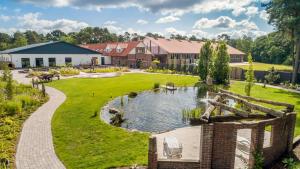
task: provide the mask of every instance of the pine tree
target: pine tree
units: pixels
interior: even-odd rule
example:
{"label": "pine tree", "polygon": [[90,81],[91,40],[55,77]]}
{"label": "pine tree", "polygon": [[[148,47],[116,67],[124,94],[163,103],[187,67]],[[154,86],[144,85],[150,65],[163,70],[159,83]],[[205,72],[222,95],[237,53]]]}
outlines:
{"label": "pine tree", "polygon": [[248,60],[249,66],[245,76],[246,77],[246,81],[247,83],[245,87],[245,92],[247,96],[250,96],[251,92],[251,89],[254,85],[254,80],[255,82],[254,74],[253,65],[252,56],[250,52],[248,55]]}
{"label": "pine tree", "polygon": [[213,49],[210,41],[207,41],[203,46],[200,51],[199,57],[198,68],[200,78],[204,81],[206,80],[207,75],[211,73],[212,71],[212,65]]}
{"label": "pine tree", "polygon": [[230,70],[229,65],[229,55],[227,51],[227,47],[225,42],[220,42],[220,44],[218,45],[214,60],[214,71],[213,76],[217,84],[224,84],[229,82],[229,74]]}

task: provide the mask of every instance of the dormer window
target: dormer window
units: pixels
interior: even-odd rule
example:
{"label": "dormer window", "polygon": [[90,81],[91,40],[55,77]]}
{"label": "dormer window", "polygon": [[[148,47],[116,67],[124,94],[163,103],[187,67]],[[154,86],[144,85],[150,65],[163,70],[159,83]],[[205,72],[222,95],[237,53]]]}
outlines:
{"label": "dormer window", "polygon": [[136,52],[139,53],[145,53],[145,48],[143,47],[136,47]]}
{"label": "dormer window", "polygon": [[105,52],[107,52],[107,53],[111,51],[111,48],[107,47],[106,49],[105,47]]}
{"label": "dormer window", "polygon": [[122,48],[118,47],[117,46],[116,50],[119,54],[120,53],[124,50]]}

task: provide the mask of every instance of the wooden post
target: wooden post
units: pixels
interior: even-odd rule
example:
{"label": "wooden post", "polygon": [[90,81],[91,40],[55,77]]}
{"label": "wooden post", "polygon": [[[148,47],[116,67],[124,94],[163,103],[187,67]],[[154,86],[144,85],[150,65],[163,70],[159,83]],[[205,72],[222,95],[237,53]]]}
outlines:
{"label": "wooden post", "polygon": [[157,141],[156,137],[150,137],[149,140],[148,158],[148,169],[157,169],[158,165],[157,158]]}
{"label": "wooden post", "polygon": [[230,94],[226,93],[222,93],[218,95],[222,95],[223,97],[227,97],[234,100],[239,102],[243,104],[250,109],[257,110],[271,115],[276,117],[280,117],[284,116],[285,113],[282,111],[274,110],[270,108],[265,107],[252,103],[251,103],[246,100],[242,99]]}
{"label": "wooden post", "polygon": [[229,106],[222,103],[217,102],[213,101],[211,101],[209,100],[208,102],[213,105],[215,106],[219,106],[221,108],[229,111],[236,114],[236,115],[244,117],[248,117],[249,113],[245,111],[234,108]]}
{"label": "wooden post", "polygon": [[287,107],[288,112],[292,112],[294,109],[294,105],[286,103],[273,101],[261,99],[256,98],[248,96],[245,96],[231,92],[230,92],[226,90],[220,89],[221,93],[225,93],[239,97],[247,100],[254,101],[258,102],[265,103],[277,106],[282,106]]}
{"label": "wooden post", "polygon": [[[210,105],[206,110],[205,112],[201,117],[202,120],[204,120],[208,121],[210,117],[210,114],[214,111],[216,107],[214,105]],[[218,94],[213,100],[213,101],[218,102],[221,98]]]}

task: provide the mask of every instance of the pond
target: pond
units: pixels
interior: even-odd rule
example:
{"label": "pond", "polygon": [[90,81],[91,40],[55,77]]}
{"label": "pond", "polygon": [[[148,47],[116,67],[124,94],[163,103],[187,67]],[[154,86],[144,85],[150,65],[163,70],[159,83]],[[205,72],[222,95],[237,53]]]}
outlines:
{"label": "pond", "polygon": [[202,111],[205,111],[207,104],[207,99],[210,98],[205,90],[202,90],[195,87],[183,87],[173,91],[169,91],[164,89],[160,89],[157,91],[146,91],[138,94],[135,98],[131,98],[127,96],[118,97],[108,103],[102,110],[101,117],[105,122],[109,123],[111,118],[113,115],[109,113],[109,109],[114,108],[119,110],[124,113],[123,115],[126,120],[121,124],[121,127],[132,130],[137,130],[151,132],[159,132],[171,130],[187,126],[190,126],[190,122],[185,118],[184,111],[187,110],[191,110],[197,108],[201,108]]}

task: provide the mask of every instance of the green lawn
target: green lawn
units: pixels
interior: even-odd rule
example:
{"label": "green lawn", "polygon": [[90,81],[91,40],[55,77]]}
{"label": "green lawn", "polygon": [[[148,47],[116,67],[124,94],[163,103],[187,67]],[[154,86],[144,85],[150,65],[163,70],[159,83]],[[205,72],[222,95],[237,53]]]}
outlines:
{"label": "green lawn", "polygon": [[[197,77],[160,74],[127,74],[122,76],[113,78],[87,79],[72,79],[56,81],[48,84],[64,92],[67,96],[67,100],[55,113],[52,123],[53,138],[56,152],[67,168],[105,168],[117,166],[126,166],[136,164],[147,164],[148,134],[135,132],[128,132],[122,129],[110,126],[99,120],[99,114],[96,118],[94,115],[95,111],[99,111],[101,107],[105,105],[108,101],[118,96],[127,94],[132,91],[141,91],[151,89],[154,83],[158,82],[164,84],[169,81],[175,82],[178,85],[192,85],[199,80]],[[300,110],[300,95],[295,94],[276,89],[268,88],[263,88],[260,86],[256,86],[253,91],[253,95],[262,98],[269,99],[297,104],[296,108],[299,113]],[[233,82],[231,90],[240,93],[244,93],[244,87],[242,82]],[[296,131],[296,135],[300,135],[299,117]]]}
{"label": "green lawn", "polygon": [[[163,85],[170,80],[178,85],[193,85],[198,79],[190,76],[159,75],[137,74],[128,74],[123,76],[114,78],[88,79],[73,79],[56,81],[50,84],[50,85],[63,91],[67,96],[67,100],[57,111],[54,116],[52,123],[53,136],[56,152],[67,168],[106,168],[116,166],[120,166],[138,164],[147,164],[148,134],[143,134],[136,132],[133,133],[127,132],[122,129],[110,126],[99,120],[99,116],[93,117],[95,111],[99,111],[101,107],[105,105],[109,100],[118,96],[127,94],[132,91],[141,91],[151,89],[156,81]],[[93,92],[96,95],[93,97]]]}
{"label": "green lawn", "polygon": [[[276,69],[274,70],[283,71],[292,71],[293,67],[291,66],[286,65],[270,64],[264,63],[254,62],[253,65],[253,69],[256,70],[267,71],[271,69],[273,67]],[[248,69],[248,65],[234,65],[231,67],[239,67],[247,70]]]}

